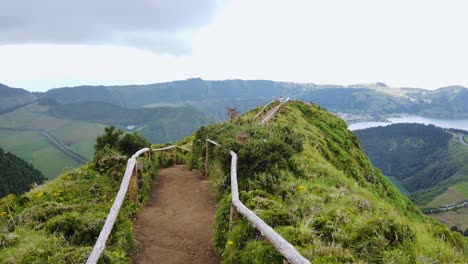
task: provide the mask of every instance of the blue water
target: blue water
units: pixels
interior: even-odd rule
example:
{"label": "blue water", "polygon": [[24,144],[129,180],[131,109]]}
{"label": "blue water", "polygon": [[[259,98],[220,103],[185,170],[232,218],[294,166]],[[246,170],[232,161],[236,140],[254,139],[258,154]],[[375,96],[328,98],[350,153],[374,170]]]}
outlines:
{"label": "blue water", "polygon": [[407,115],[409,116],[404,116],[392,118],[388,118],[389,122],[361,122],[352,124],[347,127],[351,130],[355,130],[368,128],[373,127],[382,126],[386,126],[395,123],[412,123],[431,124],[439,127],[446,128],[453,128],[460,129],[468,131],[468,119],[448,119],[430,118],[418,116],[413,116]]}

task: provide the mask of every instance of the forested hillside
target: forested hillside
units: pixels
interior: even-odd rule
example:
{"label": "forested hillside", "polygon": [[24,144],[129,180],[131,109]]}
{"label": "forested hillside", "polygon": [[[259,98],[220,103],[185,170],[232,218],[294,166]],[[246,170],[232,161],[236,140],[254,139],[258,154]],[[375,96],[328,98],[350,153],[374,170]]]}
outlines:
{"label": "forested hillside", "polygon": [[430,125],[414,124],[394,124],[389,126],[372,128],[355,131],[361,142],[363,148],[375,166],[382,170],[382,172],[408,193],[413,200],[420,205],[424,205],[451,187],[468,181],[468,148],[459,141],[459,134],[456,130],[450,131]]}
{"label": "forested hillside", "polygon": [[37,184],[41,184],[45,179],[41,172],[35,168],[29,163],[11,153],[4,151],[0,146],[0,198],[9,194],[21,194],[29,190],[31,185]]}

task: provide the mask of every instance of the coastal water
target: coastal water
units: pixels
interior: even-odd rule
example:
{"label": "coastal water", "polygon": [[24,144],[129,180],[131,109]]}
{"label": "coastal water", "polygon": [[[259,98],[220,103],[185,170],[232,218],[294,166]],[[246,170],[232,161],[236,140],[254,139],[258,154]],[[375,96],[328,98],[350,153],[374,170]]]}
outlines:
{"label": "coastal water", "polygon": [[413,116],[409,115],[407,116],[403,116],[392,118],[388,118],[389,122],[361,122],[352,124],[347,127],[351,130],[356,130],[380,126],[386,126],[395,123],[412,123],[431,124],[439,127],[446,128],[453,128],[460,129],[468,131],[468,119],[448,119],[430,118],[419,116]]}

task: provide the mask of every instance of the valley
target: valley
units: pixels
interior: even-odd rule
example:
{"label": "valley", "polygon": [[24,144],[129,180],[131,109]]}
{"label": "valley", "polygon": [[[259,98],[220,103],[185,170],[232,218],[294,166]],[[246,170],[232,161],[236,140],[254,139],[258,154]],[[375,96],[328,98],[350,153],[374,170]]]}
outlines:
{"label": "valley", "polygon": [[437,128],[431,125],[413,124],[394,124],[386,127],[369,128],[355,131],[360,139],[362,146],[376,167],[380,168],[384,174],[388,176],[400,190],[414,201],[423,211],[428,212],[432,210],[439,211],[438,208],[443,208],[441,212],[433,213],[435,217],[445,224],[459,227],[463,230],[468,228],[467,223],[468,216],[466,206],[445,211],[444,206],[462,204],[468,200],[468,147],[462,140],[468,132],[462,130]]}

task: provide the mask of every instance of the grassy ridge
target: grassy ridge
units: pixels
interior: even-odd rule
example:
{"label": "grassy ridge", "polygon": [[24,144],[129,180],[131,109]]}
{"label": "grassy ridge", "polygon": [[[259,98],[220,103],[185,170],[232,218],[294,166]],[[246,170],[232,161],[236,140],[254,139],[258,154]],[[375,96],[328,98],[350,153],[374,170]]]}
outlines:
{"label": "grassy ridge", "polygon": [[[21,196],[10,195],[0,200],[0,259],[2,263],[85,263],[102,228],[115,196],[119,188],[126,165],[127,157],[123,156],[117,152],[108,149],[101,153],[89,164],[64,174],[56,179]],[[130,254],[135,246],[133,238],[133,225],[130,218],[140,207],[126,198],[99,263],[131,263]],[[148,200],[152,178],[156,173],[159,166],[158,157],[153,155],[153,159],[148,161],[140,157],[138,161],[139,202],[143,204]]]}
{"label": "grassy ridge", "polygon": [[253,125],[250,119],[260,107],[237,119],[234,124],[225,123],[199,129],[195,134],[191,166],[203,169],[204,139],[209,138],[220,142],[224,147],[210,149],[212,158],[210,168],[214,192],[218,202],[214,241],[224,263],[282,263],[282,258],[270,244],[264,241],[251,225],[241,218],[234,222],[232,229],[228,232],[230,203],[229,190],[229,178],[230,160],[227,151],[231,148],[239,154],[239,166],[238,177],[241,200],[296,247],[306,257],[317,263],[365,262],[380,263],[389,262],[402,263],[429,262],[462,263],[468,260],[466,239],[424,215],[382,175],[380,171],[374,168],[359,146],[359,141],[348,129],[344,121],[316,106],[311,106],[295,100],[282,107],[272,121],[265,126]]}

